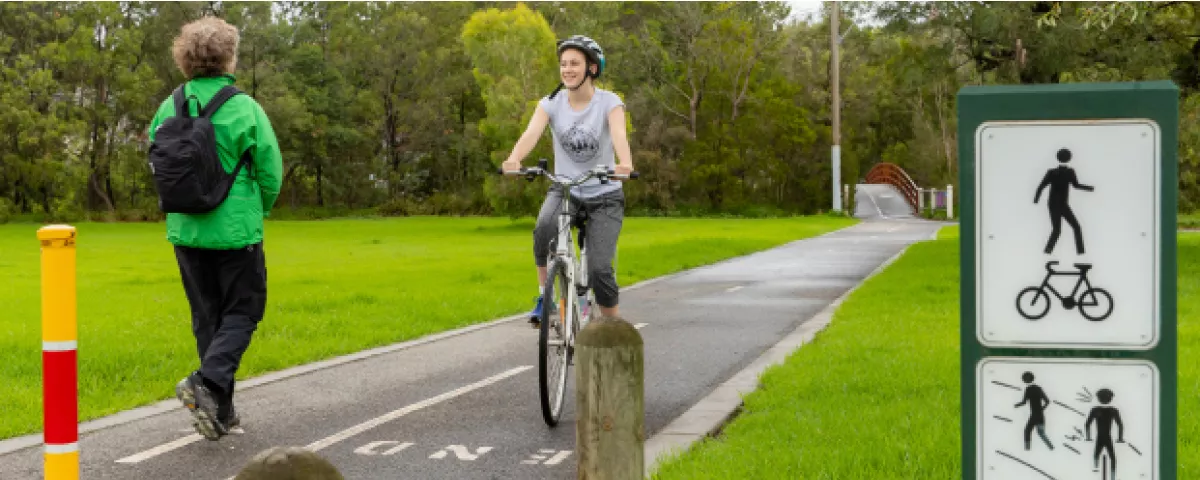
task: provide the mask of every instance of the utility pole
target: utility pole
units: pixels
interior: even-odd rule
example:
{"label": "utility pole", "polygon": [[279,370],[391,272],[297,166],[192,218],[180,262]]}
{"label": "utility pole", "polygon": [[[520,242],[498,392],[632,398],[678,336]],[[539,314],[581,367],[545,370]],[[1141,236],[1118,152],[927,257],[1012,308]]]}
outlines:
{"label": "utility pole", "polygon": [[831,50],[830,83],[832,95],[832,144],[831,148],[832,166],[832,209],[837,212],[842,210],[840,180],[840,92],[839,69],[839,51],[840,35],[839,26],[840,6],[838,1],[832,1],[830,19],[831,36],[830,40]]}

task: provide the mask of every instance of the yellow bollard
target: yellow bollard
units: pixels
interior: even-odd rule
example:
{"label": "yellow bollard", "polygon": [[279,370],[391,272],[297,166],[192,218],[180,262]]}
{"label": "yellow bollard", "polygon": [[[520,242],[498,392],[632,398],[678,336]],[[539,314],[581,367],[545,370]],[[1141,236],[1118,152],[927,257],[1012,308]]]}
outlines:
{"label": "yellow bollard", "polygon": [[38,230],[37,235],[41,245],[41,277],[43,356],[44,457],[45,480],[77,480],[79,476],[77,385],[76,265],[75,228],[68,225],[49,225]]}

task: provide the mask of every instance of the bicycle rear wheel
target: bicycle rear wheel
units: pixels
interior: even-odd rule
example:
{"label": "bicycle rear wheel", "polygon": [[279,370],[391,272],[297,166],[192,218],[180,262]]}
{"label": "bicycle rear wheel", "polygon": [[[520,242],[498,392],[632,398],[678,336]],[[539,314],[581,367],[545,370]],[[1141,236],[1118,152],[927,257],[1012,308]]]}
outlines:
{"label": "bicycle rear wheel", "polygon": [[1050,308],[1050,298],[1044,289],[1037,287],[1029,287],[1022,290],[1016,298],[1016,306],[1019,313],[1028,320],[1036,320],[1045,316],[1048,312]]}
{"label": "bicycle rear wheel", "polygon": [[557,425],[562,412],[566,390],[568,363],[569,362],[566,326],[576,323],[573,317],[575,301],[570,296],[568,279],[562,261],[554,261],[548,269],[545,287],[539,337],[539,390],[543,417],[548,426],[553,427]]}

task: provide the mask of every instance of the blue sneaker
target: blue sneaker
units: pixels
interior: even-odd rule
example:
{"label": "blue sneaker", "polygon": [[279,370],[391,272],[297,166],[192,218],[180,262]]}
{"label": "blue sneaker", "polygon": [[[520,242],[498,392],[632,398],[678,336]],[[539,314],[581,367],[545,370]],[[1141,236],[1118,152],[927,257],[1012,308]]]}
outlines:
{"label": "blue sneaker", "polygon": [[529,322],[533,328],[540,328],[540,316],[542,312],[543,304],[543,299],[541,295],[540,295],[535,298],[536,304],[534,308],[531,312]]}

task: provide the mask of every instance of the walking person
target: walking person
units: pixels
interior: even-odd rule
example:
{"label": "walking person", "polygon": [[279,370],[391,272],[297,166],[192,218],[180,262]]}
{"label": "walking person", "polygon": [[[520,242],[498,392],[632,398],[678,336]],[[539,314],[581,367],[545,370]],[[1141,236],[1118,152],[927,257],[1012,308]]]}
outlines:
{"label": "walking person", "polygon": [[[207,17],[184,25],[171,50],[176,64],[188,80],[162,102],[149,127],[151,167],[166,217],[167,240],[173,245],[183,288],[190,306],[192,330],[198,353],[198,368],[176,384],[176,395],[194,417],[194,428],[208,440],[217,440],[242,422],[233,405],[236,372],[264,313],[267,296],[267,273],[263,248],[264,222],[280,193],[282,165],[280,150],[272,126],[260,104],[234,87],[239,39],[239,30],[219,18]],[[176,186],[193,180],[197,185],[215,177],[223,178],[216,193],[203,195]],[[214,204],[202,209],[195,205]]]}
{"label": "walking person", "polygon": [[1025,428],[1023,437],[1025,450],[1030,451],[1032,431],[1036,428],[1039,436],[1050,450],[1054,449],[1053,445],[1046,435],[1045,430],[1045,410],[1050,404],[1050,400],[1041,388],[1037,385],[1032,383],[1035,379],[1033,372],[1025,372],[1022,376],[1023,381],[1028,385],[1025,390],[1024,396],[1021,402],[1014,405],[1018,408],[1029,403],[1030,409],[1030,415]]}
{"label": "walking person", "polygon": [[1077,253],[1081,255],[1085,252],[1083,237],[1081,227],[1070,206],[1068,200],[1071,187],[1090,192],[1095,189],[1091,186],[1080,184],[1074,170],[1065,164],[1071,161],[1072,153],[1066,149],[1060,149],[1057,153],[1057,158],[1061,165],[1047,171],[1037,189],[1035,196],[1034,203],[1038,203],[1042,191],[1048,186],[1050,190],[1047,203],[1052,225],[1052,231],[1043,253],[1049,254],[1053,251],[1061,231],[1061,224],[1064,219],[1073,229]]}

